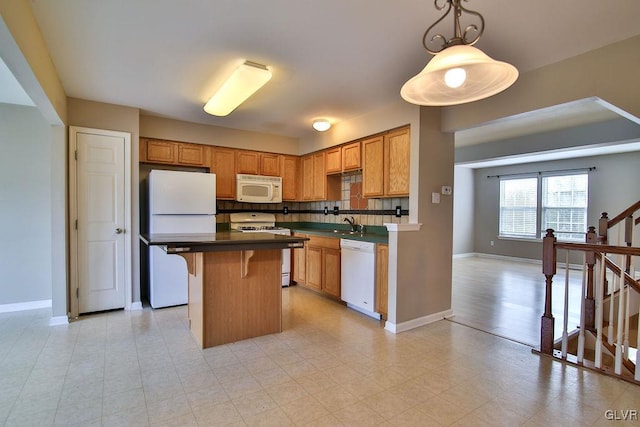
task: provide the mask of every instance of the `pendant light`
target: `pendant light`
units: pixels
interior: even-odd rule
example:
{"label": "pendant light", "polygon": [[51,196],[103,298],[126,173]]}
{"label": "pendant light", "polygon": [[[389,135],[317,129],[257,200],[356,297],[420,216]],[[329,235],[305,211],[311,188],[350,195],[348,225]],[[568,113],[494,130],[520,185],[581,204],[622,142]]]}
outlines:
{"label": "pendant light", "polygon": [[[438,11],[447,8],[446,13],[426,30],[423,37],[423,45],[427,51],[435,56],[418,75],[411,78],[402,86],[400,94],[404,100],[413,104],[429,106],[443,106],[461,104],[483,99],[503,91],[514,83],[518,77],[518,71],[513,65],[492,59],[479,49],[472,46],[480,39],[484,31],[484,18],[480,13],[464,8],[461,4],[461,0],[445,0],[445,4],[439,6],[440,0],[433,0]],[[454,35],[450,40],[438,32],[429,38],[429,32],[453,11],[454,22]],[[479,20],[479,28],[476,24],[468,25],[462,32],[460,18],[463,12],[473,15]]]}

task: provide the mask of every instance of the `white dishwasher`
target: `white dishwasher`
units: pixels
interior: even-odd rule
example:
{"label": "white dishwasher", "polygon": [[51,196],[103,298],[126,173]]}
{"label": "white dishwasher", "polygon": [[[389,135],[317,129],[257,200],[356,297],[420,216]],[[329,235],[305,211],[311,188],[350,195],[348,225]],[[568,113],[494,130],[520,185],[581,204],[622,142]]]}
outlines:
{"label": "white dishwasher", "polygon": [[345,239],[340,239],[341,255],[341,299],[346,302],[348,307],[354,309],[374,318],[379,319],[380,317],[379,313],[375,313],[375,243]]}

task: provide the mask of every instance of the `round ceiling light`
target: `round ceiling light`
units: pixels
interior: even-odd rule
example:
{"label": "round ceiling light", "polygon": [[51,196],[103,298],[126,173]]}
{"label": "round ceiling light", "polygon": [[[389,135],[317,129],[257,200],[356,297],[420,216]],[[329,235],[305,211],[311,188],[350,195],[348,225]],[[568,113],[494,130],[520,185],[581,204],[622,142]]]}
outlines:
{"label": "round ceiling light", "polygon": [[327,130],[331,127],[331,125],[329,121],[325,119],[316,119],[318,120],[314,120],[313,125],[312,125],[315,130],[321,132],[323,132]]}

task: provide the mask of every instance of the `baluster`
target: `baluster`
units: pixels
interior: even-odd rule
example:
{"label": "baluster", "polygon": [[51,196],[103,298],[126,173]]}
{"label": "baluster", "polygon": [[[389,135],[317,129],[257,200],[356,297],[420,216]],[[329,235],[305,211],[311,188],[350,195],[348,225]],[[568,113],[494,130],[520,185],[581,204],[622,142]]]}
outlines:
{"label": "baluster", "polygon": [[623,328],[625,312],[624,311],[625,306],[624,302],[624,270],[622,267],[624,260],[623,256],[619,254],[618,260],[620,268],[620,272],[618,292],[618,305],[617,330],[615,360],[615,366],[614,370],[617,375],[621,375],[622,371],[622,362]]}
{"label": "baluster", "polygon": [[[589,285],[587,278],[587,253],[583,252],[581,298],[581,305],[580,328],[579,330],[578,341],[577,360],[579,364],[583,364],[585,341],[586,315],[587,300],[585,297],[586,289]],[[590,271],[593,277],[593,270]],[[591,270],[593,267],[591,265]]]}
{"label": "baluster", "polygon": [[561,349],[562,353],[562,357],[566,359],[567,354],[568,342],[568,321],[569,309],[568,310],[569,303],[569,250],[565,250],[566,255],[565,266],[565,278],[564,301],[564,311],[562,341],[562,345]]}
{"label": "baluster", "polygon": [[[624,239],[627,247],[632,247],[633,224],[634,220],[632,215],[625,218],[625,235]],[[628,274],[630,271],[630,264],[631,260],[630,257],[627,257],[624,269]]]}
{"label": "baluster", "polygon": [[547,229],[545,237],[543,239],[543,273],[545,276],[546,289],[545,300],[545,306],[544,313],[541,319],[541,339],[540,352],[547,354],[553,354],[554,328],[554,318],[552,312],[552,281],[553,277],[556,273],[556,248],[555,244],[556,240],[552,229]]}
{"label": "baluster", "polygon": [[603,317],[603,293],[602,288],[604,285],[606,269],[605,262],[606,264],[606,253],[601,253],[600,262],[598,265],[598,269],[599,279],[596,283],[596,332],[595,355],[595,366],[600,369],[602,365],[602,339]]}
{"label": "baluster", "polygon": [[[613,345],[614,341],[614,308],[614,303],[615,295],[617,287],[618,280],[616,275],[613,275],[611,283],[611,287],[608,294],[609,296],[609,315],[607,333],[607,340],[609,344]],[[606,271],[606,259],[604,265]]]}
{"label": "baluster", "polygon": [[[586,273],[587,277],[586,282],[586,300],[584,306],[584,313],[585,321],[581,328],[587,328],[591,330],[595,330],[595,311],[594,288],[594,275],[595,255],[595,251],[589,251],[585,253],[585,261],[587,269]],[[589,226],[586,235],[586,244],[593,244],[597,243],[597,237],[594,226]],[[583,300],[585,297],[583,294]]]}
{"label": "baluster", "polygon": [[606,212],[602,212],[601,217],[599,220],[599,232],[598,230],[599,238],[603,244],[607,244],[608,240],[608,220],[609,222],[608,213]]}

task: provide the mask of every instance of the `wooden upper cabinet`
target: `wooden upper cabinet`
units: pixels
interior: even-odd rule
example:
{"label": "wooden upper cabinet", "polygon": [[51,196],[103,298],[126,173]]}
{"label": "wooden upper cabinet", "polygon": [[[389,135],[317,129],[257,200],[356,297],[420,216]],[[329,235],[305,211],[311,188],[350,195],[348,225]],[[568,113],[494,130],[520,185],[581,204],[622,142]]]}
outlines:
{"label": "wooden upper cabinet", "polygon": [[385,196],[409,196],[410,160],[410,131],[408,127],[387,133],[384,138],[385,160]]}
{"label": "wooden upper cabinet", "polygon": [[325,171],[325,152],[320,152],[313,155],[313,200],[326,200],[326,183],[327,183]]}
{"label": "wooden upper cabinet", "polygon": [[173,164],[177,163],[177,148],[175,142],[158,140],[146,139],[146,161],[153,163],[168,163]]}
{"label": "wooden upper cabinet", "polygon": [[227,148],[217,147],[212,148],[211,172],[216,174],[216,198],[221,199],[229,199],[234,200],[236,195],[235,193],[236,181],[235,172],[236,154],[236,150]]}
{"label": "wooden upper cabinet", "polygon": [[314,155],[307,155],[302,158],[302,179],[303,183],[302,200],[313,200],[314,192]]}
{"label": "wooden upper cabinet", "polygon": [[177,159],[179,164],[183,165],[206,166],[210,166],[210,160],[209,162],[210,155],[209,153],[210,147],[201,145],[177,143]]}
{"label": "wooden upper cabinet", "polygon": [[258,175],[260,172],[260,153],[252,151],[240,150],[236,150],[236,172],[240,174],[247,174]]}
{"label": "wooden upper cabinet", "polygon": [[203,145],[164,140],[160,140],[145,138],[140,138],[140,162],[180,165],[206,167],[210,167],[210,147]]}
{"label": "wooden upper cabinet", "polygon": [[260,153],[259,161],[260,167],[260,174],[270,176],[281,176],[281,160],[282,156],[280,155],[269,153]]}
{"label": "wooden upper cabinet", "polygon": [[361,141],[352,143],[342,146],[342,170],[345,171],[357,170],[361,168]]}
{"label": "wooden upper cabinet", "polygon": [[298,200],[300,192],[300,166],[299,168],[300,160],[297,156],[281,156],[281,168],[280,168],[282,179],[282,196],[283,200],[290,201]]}
{"label": "wooden upper cabinet", "polygon": [[330,149],[325,150],[325,173],[327,174],[342,173],[342,147],[335,147]]}
{"label": "wooden upper cabinet", "polygon": [[364,197],[380,197],[384,195],[384,136],[377,136],[372,138],[362,141],[362,160],[363,178],[362,189]]}

